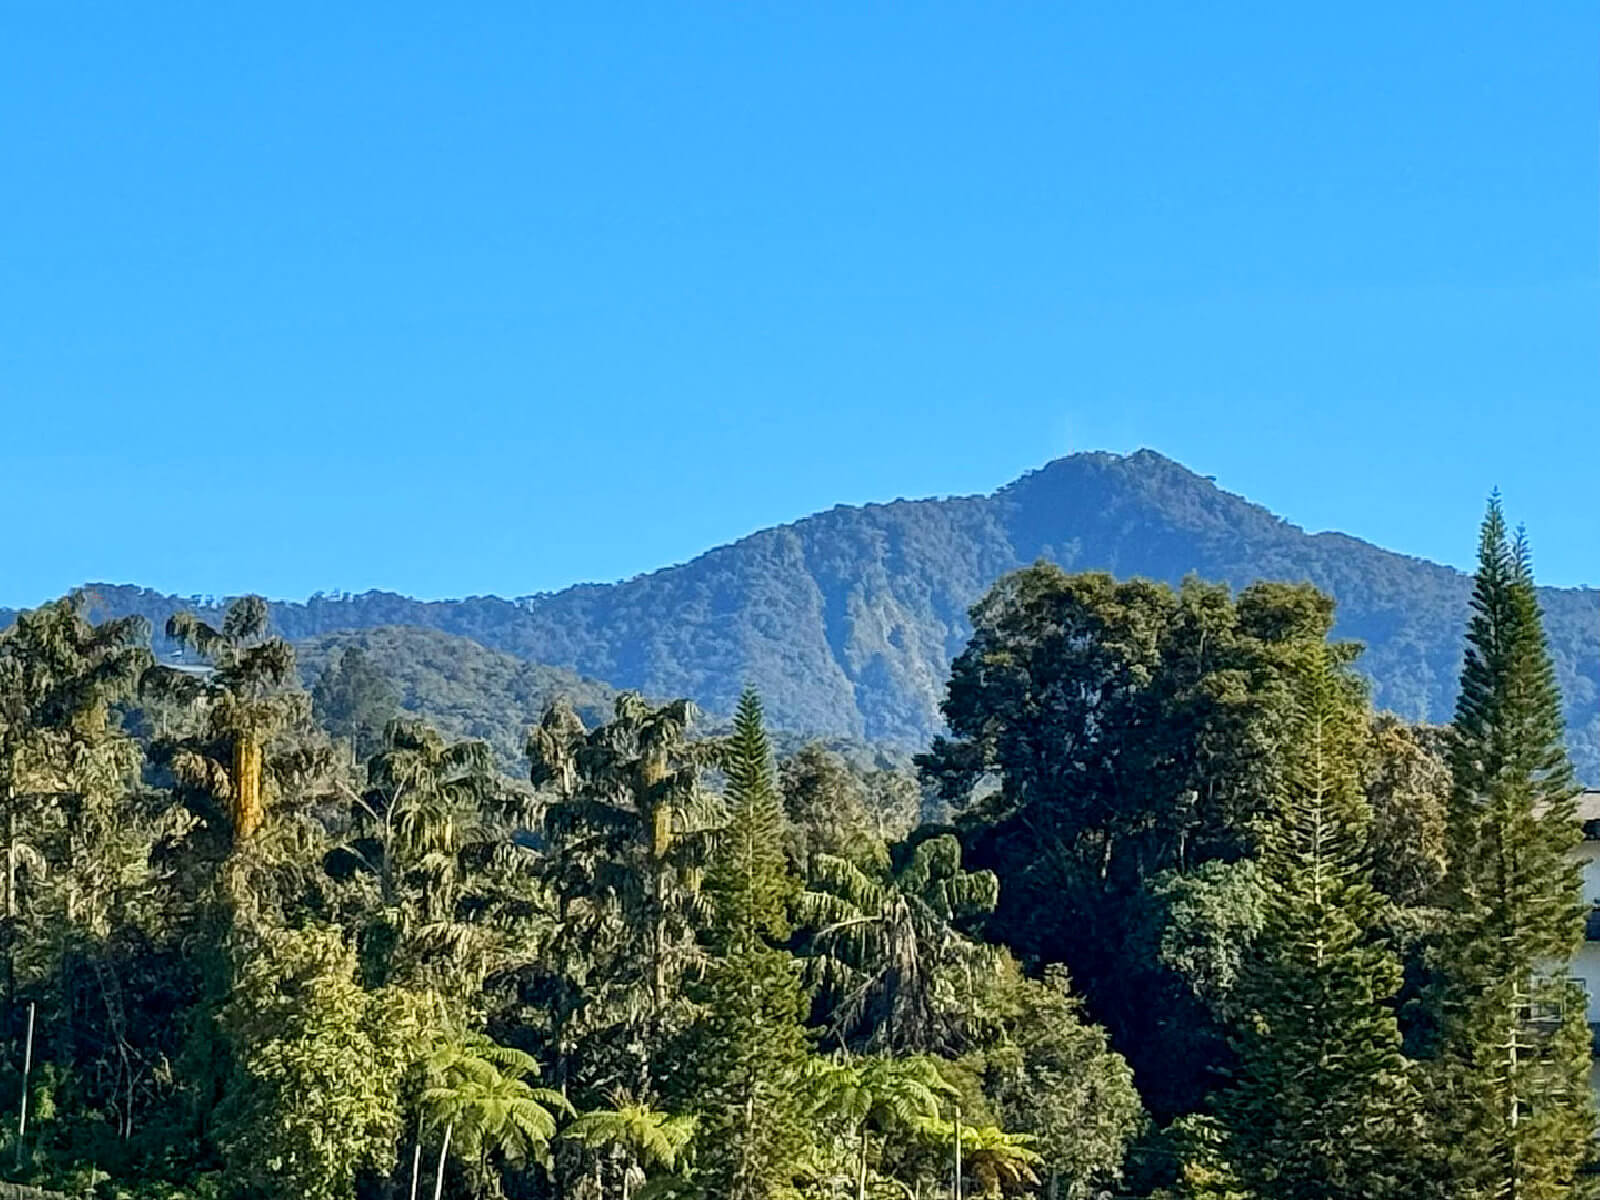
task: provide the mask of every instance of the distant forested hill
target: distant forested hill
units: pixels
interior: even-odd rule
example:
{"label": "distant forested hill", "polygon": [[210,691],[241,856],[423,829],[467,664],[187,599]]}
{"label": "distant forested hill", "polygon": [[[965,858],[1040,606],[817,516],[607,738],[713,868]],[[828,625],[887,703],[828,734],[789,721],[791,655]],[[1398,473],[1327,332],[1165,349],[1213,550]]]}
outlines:
{"label": "distant forested hill", "polygon": [[[400,708],[427,721],[451,739],[472,738],[488,741],[502,770],[516,777],[526,773],[525,742],[529,728],[557,696],[567,699],[590,728],[610,720],[618,689],[568,670],[528,662],[501,651],[492,650],[471,639],[429,628],[384,626],[373,629],[344,631],[294,642],[302,682],[309,689],[345,648],[361,648],[374,667],[394,686]],[[911,768],[910,755],[905,749],[826,734],[818,739],[860,773]],[[779,755],[795,751],[810,738],[776,729],[769,734]],[[695,726],[699,733],[718,734],[729,728],[725,713],[705,712]]]}
{"label": "distant forested hill", "polygon": [[[316,638],[341,630],[400,625],[438,629],[524,659],[659,696],[688,695],[713,712],[728,713],[745,681],[761,689],[774,725],[905,745],[921,744],[935,731],[947,667],[969,634],[966,610],[1001,573],[1044,557],[1071,569],[1099,568],[1175,582],[1190,572],[1240,586],[1259,578],[1310,580],[1338,598],[1341,635],[1362,640],[1377,703],[1410,718],[1446,719],[1452,706],[1469,588],[1469,579],[1453,569],[1386,551],[1341,533],[1312,535],[1151,451],[1131,455],[1083,454],[1059,460],[988,495],[836,508],[710,551],[689,562],[616,584],[590,585],[514,600],[484,597],[429,603],[381,592],[274,605],[277,626],[292,639]],[[1600,775],[1600,591],[1545,589],[1542,597],[1580,769],[1592,781]],[[105,612],[143,612],[159,624],[180,599],[134,588],[95,585]],[[1472,539],[1478,513],[1463,515],[1463,540]]]}
{"label": "distant forested hill", "polygon": [[381,627],[376,629],[347,631],[299,641],[294,648],[304,685],[312,687],[331,661],[349,646],[362,649],[375,667],[394,685],[401,709],[425,718],[450,739],[473,738],[489,741],[503,770],[519,776],[525,771],[524,746],[527,731],[554,698],[564,695],[591,728],[609,719],[617,690],[568,670],[529,662],[487,648],[472,640],[425,628]]}

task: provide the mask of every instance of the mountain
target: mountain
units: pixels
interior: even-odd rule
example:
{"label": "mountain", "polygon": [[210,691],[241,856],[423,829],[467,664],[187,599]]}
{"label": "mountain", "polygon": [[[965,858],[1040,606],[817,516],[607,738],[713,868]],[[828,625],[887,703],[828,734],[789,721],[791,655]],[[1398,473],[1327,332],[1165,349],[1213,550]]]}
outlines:
{"label": "mountain", "polygon": [[[519,777],[526,773],[525,738],[552,700],[564,696],[590,728],[609,719],[619,690],[601,682],[580,676],[569,670],[530,662],[484,646],[474,640],[428,628],[383,626],[371,629],[343,631],[295,642],[296,659],[304,686],[311,688],[325,669],[345,648],[359,648],[395,687],[401,709],[427,720],[449,738],[477,738],[489,743],[503,772]],[[833,735],[818,739],[860,774],[911,769],[911,758],[905,749]],[[769,736],[780,758],[800,748],[810,737],[775,729]],[[695,724],[696,732],[715,735],[732,730],[724,714],[706,713]]]}
{"label": "mountain", "polygon": [[[1071,569],[1099,569],[1175,582],[1190,573],[1240,586],[1260,578],[1310,580],[1339,600],[1339,634],[1368,644],[1364,662],[1378,704],[1411,719],[1448,719],[1453,703],[1470,582],[1461,572],[1335,533],[1311,534],[1147,449],[1127,456],[1091,452],[1060,459],[988,495],[840,507],[718,547],[686,563],[615,584],[587,585],[513,600],[485,597],[427,603],[388,593],[328,596],[274,606],[274,620],[294,640],[386,624],[434,628],[518,657],[660,696],[688,695],[713,712],[728,713],[746,681],[760,689],[777,726],[905,745],[921,745],[936,731],[947,667],[970,633],[965,611],[1001,573],[1044,557]],[[1600,590],[1544,589],[1541,593],[1579,766],[1586,779],[1600,779]],[[131,587],[95,586],[105,612],[143,612],[158,624],[183,600]]]}
{"label": "mountain", "polygon": [[609,718],[617,690],[564,669],[528,662],[486,647],[470,639],[424,628],[380,627],[375,629],[346,631],[295,642],[296,660],[305,686],[311,688],[331,661],[348,648],[359,648],[394,686],[402,709],[422,717],[450,739],[475,738],[489,742],[502,769],[517,776],[525,773],[524,742],[529,728],[553,699],[564,695],[590,727]]}

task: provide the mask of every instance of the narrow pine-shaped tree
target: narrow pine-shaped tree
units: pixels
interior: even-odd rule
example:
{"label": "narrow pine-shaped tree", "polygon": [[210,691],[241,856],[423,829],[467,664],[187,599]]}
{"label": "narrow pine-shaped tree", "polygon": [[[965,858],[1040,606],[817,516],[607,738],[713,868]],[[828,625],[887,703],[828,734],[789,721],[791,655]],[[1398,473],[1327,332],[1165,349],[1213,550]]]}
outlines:
{"label": "narrow pine-shaped tree", "polygon": [[741,698],[724,766],[727,776],[728,824],[707,876],[715,907],[713,961],[707,972],[706,1017],[702,1028],[700,1172],[709,1194],[728,1200],[762,1200],[790,1194],[810,1141],[796,1085],[807,1054],[803,993],[796,961],[777,944],[788,935],[787,910],[795,888],[783,851],[784,817],[758,697],[748,689]]}
{"label": "narrow pine-shaped tree", "polygon": [[1408,1185],[1418,1102],[1405,1060],[1392,999],[1401,983],[1397,957],[1375,937],[1382,902],[1372,887],[1365,849],[1370,816],[1358,776],[1363,699],[1360,686],[1329,648],[1320,650],[1304,675],[1286,784],[1274,814],[1263,828],[1260,856],[1265,922],[1240,984],[1239,1068],[1219,1107],[1229,1131],[1227,1155],[1249,1194],[1281,1200],[1378,1200],[1411,1195]]}
{"label": "narrow pine-shaped tree", "polygon": [[1591,1156],[1596,1113],[1588,1082],[1591,1044],[1582,992],[1566,968],[1584,937],[1580,877],[1571,853],[1581,837],[1574,809],[1576,786],[1566,753],[1560,697],[1548,651],[1525,537],[1509,540],[1500,501],[1494,496],[1483,524],[1464,668],[1454,724],[1446,896],[1451,918],[1439,949],[1434,1003],[1440,1041],[1432,1088],[1440,1192],[1454,1200],[1550,1200],[1579,1193],[1581,1167]]}

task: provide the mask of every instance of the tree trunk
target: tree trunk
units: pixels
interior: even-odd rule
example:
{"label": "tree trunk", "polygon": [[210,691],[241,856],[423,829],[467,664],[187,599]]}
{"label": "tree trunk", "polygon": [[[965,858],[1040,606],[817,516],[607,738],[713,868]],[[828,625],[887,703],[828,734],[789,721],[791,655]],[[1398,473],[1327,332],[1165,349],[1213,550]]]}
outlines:
{"label": "tree trunk", "polygon": [[14,1005],[16,997],[16,971],[15,967],[16,919],[17,834],[16,827],[15,796],[8,794],[7,836],[4,909],[6,948],[6,984],[8,1005]]}
{"label": "tree trunk", "polygon": [[654,906],[652,999],[656,1020],[665,1002],[666,982],[665,946],[666,938],[666,859],[672,844],[672,813],[669,805],[651,793],[666,777],[666,764],[653,757],[644,764],[642,776],[647,802],[652,805],[649,811],[650,829],[650,854],[652,869],[652,902]]}
{"label": "tree trunk", "polygon": [[235,843],[243,843],[259,828],[263,821],[262,784],[263,749],[253,733],[243,733],[235,739],[233,751],[233,770],[235,791],[233,816]]}
{"label": "tree trunk", "polygon": [[[649,885],[650,907],[651,1004],[647,1027],[653,1044],[660,1040],[667,988],[666,953],[666,858],[672,843],[672,816],[669,805],[655,791],[667,775],[667,765],[663,755],[651,752],[642,760],[639,769],[637,802],[643,811],[648,825]],[[647,1054],[640,1071],[643,1082],[641,1095],[650,1095],[652,1081]]]}
{"label": "tree trunk", "polygon": [[864,1123],[859,1130],[859,1150],[857,1180],[857,1200],[866,1200],[867,1168],[868,1163],[867,1142],[867,1136]]}
{"label": "tree trunk", "polygon": [[434,1191],[433,1200],[441,1200],[445,1173],[447,1155],[453,1130],[453,1122],[447,1124],[439,1158]]}
{"label": "tree trunk", "polygon": [[9,810],[7,818],[7,860],[5,890],[5,917],[8,922],[14,919],[16,912],[17,840],[15,808],[13,804],[8,806]]}
{"label": "tree trunk", "polygon": [[962,1170],[961,1147],[961,1118],[960,1109],[956,1108],[954,1116],[954,1169],[953,1192],[954,1200],[962,1200]]}
{"label": "tree trunk", "polygon": [[19,1169],[23,1166],[28,1105],[28,1088],[33,1050],[35,1015],[35,1004],[29,1003],[28,1017],[21,1093],[19,1111],[18,1136],[16,1161]]}

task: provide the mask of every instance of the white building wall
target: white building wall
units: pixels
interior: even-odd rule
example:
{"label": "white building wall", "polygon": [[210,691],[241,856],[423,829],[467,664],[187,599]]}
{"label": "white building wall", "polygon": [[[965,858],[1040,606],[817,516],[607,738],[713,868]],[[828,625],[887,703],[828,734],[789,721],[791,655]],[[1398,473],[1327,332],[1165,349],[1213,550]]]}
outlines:
{"label": "white building wall", "polygon": [[[1571,968],[1575,977],[1583,983],[1588,995],[1588,1019],[1591,1025],[1600,1024],[1600,942],[1585,942]],[[1600,842],[1585,840],[1577,851],[1581,861],[1584,898],[1589,905],[1600,906]]]}

